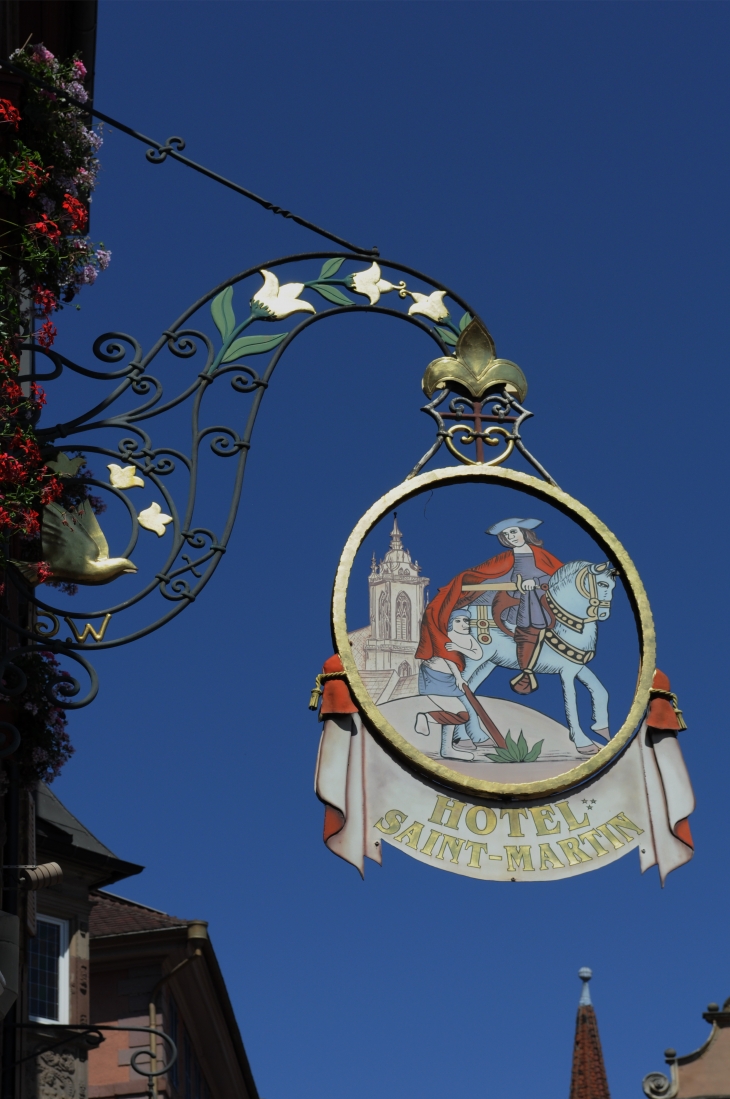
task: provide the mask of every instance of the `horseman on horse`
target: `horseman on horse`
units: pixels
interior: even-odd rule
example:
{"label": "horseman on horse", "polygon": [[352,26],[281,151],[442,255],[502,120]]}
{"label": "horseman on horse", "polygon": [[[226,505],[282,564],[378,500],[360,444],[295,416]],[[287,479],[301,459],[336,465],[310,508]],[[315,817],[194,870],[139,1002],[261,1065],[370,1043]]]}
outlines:
{"label": "horseman on horse", "polygon": [[563,563],[543,548],[543,543],[534,532],[542,520],[527,518],[510,518],[494,524],[485,532],[496,537],[507,550],[458,575],[445,587],[440,590],[425,610],[416,658],[421,660],[448,659],[464,671],[464,662],[459,653],[446,652],[449,620],[455,611],[473,605],[491,606],[495,624],[515,642],[519,674],[509,682],[512,690],[525,696],[539,688],[534,669],[547,630],[554,625],[554,618],[545,596],[547,581]]}

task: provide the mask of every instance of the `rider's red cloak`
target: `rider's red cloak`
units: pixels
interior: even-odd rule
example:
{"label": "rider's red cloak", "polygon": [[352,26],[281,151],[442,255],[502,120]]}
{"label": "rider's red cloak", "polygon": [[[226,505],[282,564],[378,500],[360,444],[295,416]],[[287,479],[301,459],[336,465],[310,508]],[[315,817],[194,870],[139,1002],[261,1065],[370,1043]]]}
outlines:
{"label": "rider's red cloak", "polygon": [[[420,642],[415,655],[417,659],[425,660],[438,656],[457,664],[462,672],[466,663],[462,654],[446,649],[448,620],[453,611],[468,605],[474,601],[475,593],[463,592],[463,585],[479,584],[488,581],[501,579],[508,580],[514,567],[514,554],[512,550],[508,550],[479,565],[458,575],[447,585],[439,590],[434,598],[425,609],[422,621]],[[562,566],[562,562],[541,547],[532,546],[535,563],[542,572],[551,576]]]}

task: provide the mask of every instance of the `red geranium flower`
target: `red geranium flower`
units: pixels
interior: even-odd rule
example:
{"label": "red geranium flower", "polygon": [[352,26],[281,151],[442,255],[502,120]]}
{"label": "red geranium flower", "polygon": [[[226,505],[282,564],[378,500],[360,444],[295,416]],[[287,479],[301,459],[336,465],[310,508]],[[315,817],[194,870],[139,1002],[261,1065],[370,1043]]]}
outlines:
{"label": "red geranium flower", "polygon": [[39,346],[49,348],[53,343],[57,334],[57,327],[47,320],[40,328],[35,337]]}
{"label": "red geranium flower", "polygon": [[31,398],[38,408],[42,408],[46,403],[47,399],[44,389],[33,382],[30,387],[31,391]]}
{"label": "red geranium flower", "polygon": [[34,303],[46,317],[57,308],[57,301],[53,291],[37,286],[33,297]]}
{"label": "red geranium flower", "polygon": [[53,569],[44,561],[42,561],[37,563],[37,569],[38,583],[43,583],[53,576]]}
{"label": "red geranium flower", "polygon": [[83,232],[86,228],[88,221],[88,214],[86,208],[79,200],[67,193],[66,192],[62,205],[63,209],[71,219],[71,232]]}
{"label": "red geranium flower", "polygon": [[30,231],[38,234],[47,236],[54,243],[60,239],[61,235],[61,231],[56,223],[50,220],[46,214],[42,214],[39,221],[33,223],[29,223],[27,227]]}
{"label": "red geranium flower", "polygon": [[18,524],[23,534],[27,537],[32,538],[40,533],[40,529],[38,513],[34,510],[29,508],[21,511],[18,517]]}
{"label": "red geranium flower", "polygon": [[3,382],[2,389],[3,396],[10,402],[16,402],[22,400],[24,396],[21,386],[15,381],[11,379],[9,379]]}
{"label": "red geranium flower", "polygon": [[49,174],[33,161],[25,160],[19,166],[19,170],[23,173],[21,177],[17,182],[21,185],[29,184],[29,197],[36,197],[41,189],[48,180]]}
{"label": "red geranium flower", "polygon": [[10,125],[17,131],[21,116],[17,109],[8,99],[0,99],[0,124],[4,123]]}

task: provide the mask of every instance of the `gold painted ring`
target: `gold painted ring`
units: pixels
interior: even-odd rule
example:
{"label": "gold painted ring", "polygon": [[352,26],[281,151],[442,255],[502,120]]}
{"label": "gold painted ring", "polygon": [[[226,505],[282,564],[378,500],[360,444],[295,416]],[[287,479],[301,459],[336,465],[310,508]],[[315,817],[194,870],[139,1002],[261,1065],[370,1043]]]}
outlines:
{"label": "gold painted ring", "polygon": [[[362,517],[352,532],[342,552],[335,579],[332,604],[332,628],[334,645],[343,665],[351,692],[369,728],[381,737],[414,769],[452,789],[474,795],[508,798],[521,797],[542,797],[578,786],[602,769],[627,746],[643,719],[649,701],[655,669],[656,649],[654,625],[648,598],[635,566],[620,541],[588,508],[562,490],[536,478],[510,469],[468,466],[437,469],[403,482],[381,497]],[[621,728],[606,745],[580,765],[552,778],[526,783],[503,783],[469,777],[431,759],[408,742],[384,717],[367,692],[355,663],[349,642],[346,615],[347,592],[355,557],[364,539],[381,519],[396,506],[432,487],[482,481],[516,488],[551,504],[570,517],[590,533],[619,569],[625,582],[637,625],[640,659],[636,690],[629,712]]]}

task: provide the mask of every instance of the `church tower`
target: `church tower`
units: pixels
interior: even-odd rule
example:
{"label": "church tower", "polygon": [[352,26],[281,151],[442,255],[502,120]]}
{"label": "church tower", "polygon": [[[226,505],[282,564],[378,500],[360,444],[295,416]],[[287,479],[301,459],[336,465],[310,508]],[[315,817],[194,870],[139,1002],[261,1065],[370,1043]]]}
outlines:
{"label": "church tower", "polygon": [[390,538],[390,547],[378,566],[374,554],[369,578],[370,636],[364,643],[365,670],[394,670],[400,677],[417,674],[415,655],[420,636],[420,626],[424,608],[424,590],[429,582],[428,578],[419,575],[420,569],[418,562],[413,563],[409,551],[403,547],[401,534],[395,513]]}
{"label": "church tower", "polygon": [[583,983],[577,1016],[570,1090],[570,1099],[610,1099],[608,1084],[595,1012],[592,1004],[589,987],[592,971],[586,967],[582,967],[578,974]]}

